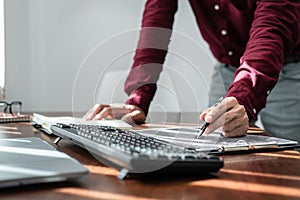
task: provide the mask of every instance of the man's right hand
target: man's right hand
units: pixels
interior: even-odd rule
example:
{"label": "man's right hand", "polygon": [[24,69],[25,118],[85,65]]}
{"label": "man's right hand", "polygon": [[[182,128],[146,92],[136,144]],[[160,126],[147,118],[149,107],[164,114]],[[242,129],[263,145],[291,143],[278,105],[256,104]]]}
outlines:
{"label": "man's right hand", "polygon": [[95,104],[83,117],[84,119],[89,120],[113,119],[120,119],[130,124],[137,123],[137,124],[144,123],[146,119],[146,117],[144,111],[140,108],[138,106],[125,104]]}

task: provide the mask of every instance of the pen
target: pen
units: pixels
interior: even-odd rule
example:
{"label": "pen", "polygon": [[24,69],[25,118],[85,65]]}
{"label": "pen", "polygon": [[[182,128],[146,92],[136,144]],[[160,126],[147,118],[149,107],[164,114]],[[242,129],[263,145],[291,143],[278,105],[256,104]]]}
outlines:
{"label": "pen", "polygon": [[[204,124],[200,129],[201,132],[200,133],[197,137],[197,140],[201,135],[202,137],[202,135],[210,123],[205,122]],[[217,102],[217,104],[216,102],[213,106],[214,109],[218,104],[220,104],[224,98],[222,97],[220,97]]]}

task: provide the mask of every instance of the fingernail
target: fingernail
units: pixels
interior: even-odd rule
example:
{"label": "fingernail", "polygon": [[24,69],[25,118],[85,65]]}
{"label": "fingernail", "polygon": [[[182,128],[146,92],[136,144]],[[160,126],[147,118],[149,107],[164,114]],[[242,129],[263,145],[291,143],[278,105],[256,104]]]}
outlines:
{"label": "fingernail", "polygon": [[102,116],[99,114],[98,114],[92,119],[98,120],[102,119]]}
{"label": "fingernail", "polygon": [[212,116],[206,116],[205,119],[206,122],[210,123],[212,120]]}

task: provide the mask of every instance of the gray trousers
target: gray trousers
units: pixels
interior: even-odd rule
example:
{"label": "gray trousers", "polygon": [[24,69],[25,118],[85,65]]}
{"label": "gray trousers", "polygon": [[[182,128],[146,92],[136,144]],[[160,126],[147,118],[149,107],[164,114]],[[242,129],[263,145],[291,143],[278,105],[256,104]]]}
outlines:
{"label": "gray trousers", "polygon": [[[295,63],[289,63],[284,65],[280,73],[279,79],[276,85],[269,95],[267,99],[267,104],[265,108],[259,113],[259,118],[264,129],[267,132],[274,136],[298,141],[300,144],[300,62]],[[234,73],[236,69],[232,66],[223,64],[217,64],[214,69],[211,82],[210,89],[210,98],[209,100],[210,106],[214,104],[220,96],[225,96],[228,89],[229,85],[233,80]]]}

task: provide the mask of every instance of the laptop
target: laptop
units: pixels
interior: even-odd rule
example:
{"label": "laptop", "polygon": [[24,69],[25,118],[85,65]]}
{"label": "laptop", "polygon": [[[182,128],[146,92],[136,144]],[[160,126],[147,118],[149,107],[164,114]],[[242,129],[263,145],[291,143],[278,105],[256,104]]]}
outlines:
{"label": "laptop", "polygon": [[58,151],[53,147],[39,138],[35,137],[28,138],[8,138],[0,139],[0,188],[11,187],[31,184],[66,181],[76,179],[88,173],[88,170],[76,160],[64,153]]}

